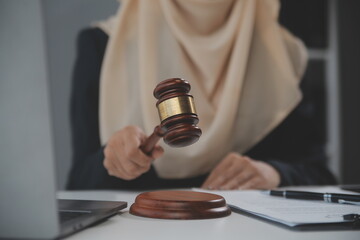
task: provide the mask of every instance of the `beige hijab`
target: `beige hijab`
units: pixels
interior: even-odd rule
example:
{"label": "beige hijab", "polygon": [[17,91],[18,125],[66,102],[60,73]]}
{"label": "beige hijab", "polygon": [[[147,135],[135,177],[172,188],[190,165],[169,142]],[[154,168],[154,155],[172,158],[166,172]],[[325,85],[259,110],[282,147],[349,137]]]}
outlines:
{"label": "beige hijab", "polygon": [[139,125],[149,135],[160,122],[152,93],[158,82],[168,78],[177,77],[185,78],[190,82],[203,134],[197,143],[185,148],[172,148],[161,142],[165,150],[164,156],[153,163],[159,176],[165,178],[182,178],[196,176],[210,171],[229,151],[245,152],[259,141],[283,120],[302,98],[298,85],[306,64],[307,57],[303,44],[278,24],[279,1],[274,0],[123,0],[119,11],[115,17],[106,22],[98,24],[110,35],[102,68],[100,87],[100,126],[101,140],[104,145],[112,134],[127,125]]}

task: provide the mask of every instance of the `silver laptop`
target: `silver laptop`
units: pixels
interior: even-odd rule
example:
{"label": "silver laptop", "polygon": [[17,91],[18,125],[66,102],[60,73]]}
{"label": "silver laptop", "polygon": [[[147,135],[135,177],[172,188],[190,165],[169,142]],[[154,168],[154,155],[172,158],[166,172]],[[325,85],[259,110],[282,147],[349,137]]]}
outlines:
{"label": "silver laptop", "polygon": [[[53,151],[50,120],[48,103],[47,84],[40,78],[35,81],[24,79],[11,80],[2,78],[0,82],[0,204],[0,238],[14,238],[51,239],[64,237],[83,229],[114,215],[127,206],[126,202],[88,201],[74,200],[56,200],[56,188]],[[38,94],[33,94],[35,88]]]}
{"label": "silver laptop", "polygon": [[[126,207],[126,202],[112,202],[78,201],[66,200],[58,202],[56,198],[55,165],[54,160],[49,102],[47,77],[42,68],[47,64],[35,54],[41,55],[45,52],[30,50],[40,44],[30,28],[11,25],[10,9],[0,11],[0,19],[8,14],[9,22],[0,26],[0,238],[5,239],[14,238],[51,239],[63,237],[92,225],[118,213],[119,210]],[[15,44],[20,38],[26,39],[25,44]],[[16,32],[25,36],[10,36]]]}

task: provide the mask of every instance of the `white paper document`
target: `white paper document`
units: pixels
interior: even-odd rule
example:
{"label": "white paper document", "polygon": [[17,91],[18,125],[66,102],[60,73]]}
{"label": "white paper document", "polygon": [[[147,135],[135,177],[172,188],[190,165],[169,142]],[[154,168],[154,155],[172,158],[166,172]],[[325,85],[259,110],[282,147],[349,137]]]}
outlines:
{"label": "white paper document", "polygon": [[[301,200],[287,199],[280,197],[269,196],[258,190],[234,191],[205,191],[202,189],[195,189],[193,190],[207,192],[220,195],[224,197],[228,205],[235,209],[237,209],[277,222],[293,227],[302,224],[331,223],[344,222],[343,215],[350,214],[360,214],[360,206],[332,203],[328,203],[320,201]],[[320,192],[340,192],[338,191],[327,191],[332,189],[326,189],[326,191],[317,191]]]}

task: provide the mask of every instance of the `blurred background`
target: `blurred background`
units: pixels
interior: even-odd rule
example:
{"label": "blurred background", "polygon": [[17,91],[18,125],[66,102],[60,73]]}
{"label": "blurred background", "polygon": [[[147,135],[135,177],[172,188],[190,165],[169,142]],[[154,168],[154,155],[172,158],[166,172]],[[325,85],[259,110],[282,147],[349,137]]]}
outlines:
{"label": "blurred background", "polygon": [[[360,93],[360,29],[360,0],[281,0],[280,22],[293,33],[304,41],[309,51],[309,63],[301,88],[311,89],[305,99],[316,102],[315,109],[308,109],[316,112],[318,116],[318,127],[313,131],[320,131],[322,136],[327,142],[327,153],[329,157],[329,166],[342,184],[360,183]],[[64,189],[71,162],[72,152],[69,113],[69,105],[71,86],[71,79],[76,50],[76,38],[79,31],[95,22],[106,18],[117,11],[119,3],[115,0],[0,0],[0,107],[2,101],[7,101],[2,96],[1,85],[13,79],[23,78],[23,81],[30,82],[41,78],[48,89],[49,109],[52,117],[53,141],[57,171],[58,189]],[[29,89],[25,87],[17,86],[25,93],[39,95],[42,87]],[[12,134],[6,128],[0,126],[0,135],[5,136]],[[0,157],[6,160],[6,155]]]}

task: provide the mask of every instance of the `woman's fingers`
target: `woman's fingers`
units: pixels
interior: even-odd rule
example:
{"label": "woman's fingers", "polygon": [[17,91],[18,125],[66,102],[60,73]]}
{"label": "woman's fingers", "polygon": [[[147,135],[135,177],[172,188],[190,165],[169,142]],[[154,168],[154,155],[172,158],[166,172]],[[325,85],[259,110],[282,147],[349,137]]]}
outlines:
{"label": "woman's fingers", "polygon": [[[141,143],[145,136],[145,135],[140,128],[133,126],[129,126],[124,129],[124,133],[121,137],[122,145],[124,152],[122,152],[118,151],[118,154],[122,157],[133,162],[133,163],[141,168],[149,168],[150,165],[153,159],[149,156],[143,153],[140,148]],[[128,162],[127,167],[129,170],[133,170],[134,166],[129,163]]]}
{"label": "woman's fingers", "polygon": [[235,157],[231,154],[229,154],[213,169],[208,177],[204,183],[203,182],[202,188],[216,189],[215,186],[217,186],[225,181],[226,181],[226,175],[224,174],[231,165],[232,163],[232,158],[234,158]]}
{"label": "woman's fingers", "polygon": [[114,152],[109,148],[108,148],[104,150],[105,154],[105,158],[103,163],[105,168],[107,169],[109,175],[112,176],[124,179],[125,180],[131,180],[135,178],[137,176],[136,175],[132,173],[128,173],[122,166],[115,156]]}
{"label": "woman's fingers", "polygon": [[146,155],[141,151],[140,146],[146,136],[141,129],[135,126],[128,126],[115,133],[110,139],[104,150],[105,158],[103,164],[106,169],[110,175],[118,177],[127,180],[135,179],[136,178],[150,169],[152,161],[156,158],[161,157],[164,151],[160,146],[156,146],[151,156]]}
{"label": "woman's fingers", "polygon": [[164,150],[161,146],[157,145],[156,145],[153,150],[152,153],[152,158],[155,159],[159,158],[164,154]]}
{"label": "woman's fingers", "polygon": [[252,169],[246,169],[242,171],[234,177],[230,179],[221,186],[220,185],[220,189],[225,190],[229,190],[238,189],[244,184],[253,178],[255,174],[250,170]]}
{"label": "woman's fingers", "polygon": [[280,179],[279,173],[271,166],[264,162],[254,160],[248,157],[244,156],[234,153],[230,153],[215,167],[206,180],[202,186],[203,188],[212,189],[226,190],[239,189],[268,189],[273,188],[279,185]]}
{"label": "woman's fingers", "polygon": [[251,178],[247,181],[240,185],[237,189],[241,190],[256,189],[263,189],[265,188],[261,187],[263,183],[263,178],[262,180],[260,176],[256,176],[252,178]]}

